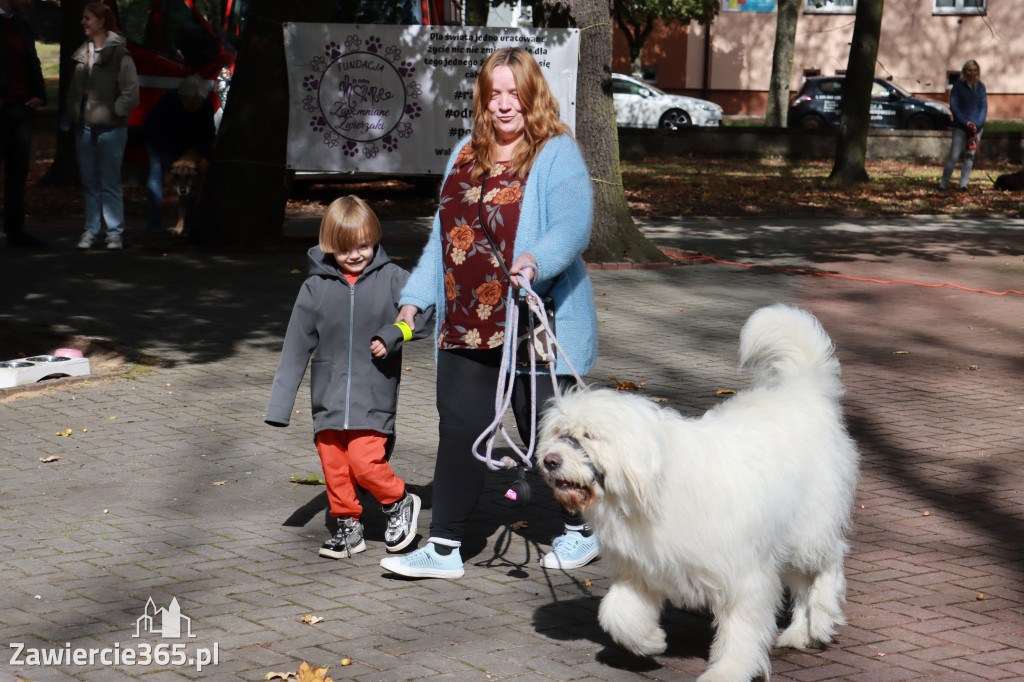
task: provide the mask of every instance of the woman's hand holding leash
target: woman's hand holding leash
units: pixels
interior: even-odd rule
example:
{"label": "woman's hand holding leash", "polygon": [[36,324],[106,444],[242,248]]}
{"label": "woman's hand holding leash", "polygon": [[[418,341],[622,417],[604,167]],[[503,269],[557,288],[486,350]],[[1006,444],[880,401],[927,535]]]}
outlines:
{"label": "woman's hand holding leash", "polygon": [[526,277],[530,283],[536,281],[538,269],[536,260],[530,253],[524,253],[516,260],[508,272],[512,275],[513,283],[517,282],[517,276]]}

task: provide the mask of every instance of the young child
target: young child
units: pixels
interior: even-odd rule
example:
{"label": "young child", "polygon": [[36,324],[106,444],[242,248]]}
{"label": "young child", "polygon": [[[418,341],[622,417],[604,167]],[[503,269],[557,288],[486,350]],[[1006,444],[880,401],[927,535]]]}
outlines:
{"label": "young child", "polygon": [[380,244],[380,222],[366,203],[354,195],[335,200],[328,208],[320,225],[319,244],[308,250],[309,273],[299,293],[289,321],[265,419],[267,424],[282,427],[289,423],[295,397],[311,355],[311,400],[316,444],[324,472],[331,516],[338,520],[338,532],[320,548],[319,555],[335,559],[365,550],[356,484],[375,495],[388,519],[385,537],[386,550],[394,553],[407,547],[415,538],[421,501],[393,471],[387,462],[392,442],[401,369],[401,343],[426,336],[433,328],[433,308],[414,319],[415,331],[394,322],[398,312],[397,300],[410,274],[390,260]]}

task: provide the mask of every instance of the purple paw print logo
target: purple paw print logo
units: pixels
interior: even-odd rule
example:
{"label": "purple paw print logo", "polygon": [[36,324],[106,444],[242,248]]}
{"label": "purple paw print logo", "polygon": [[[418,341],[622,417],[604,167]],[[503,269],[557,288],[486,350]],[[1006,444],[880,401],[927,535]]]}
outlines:
{"label": "purple paw print logo", "polygon": [[409,137],[412,135],[413,131],[411,124],[408,122],[404,122],[397,127],[398,133],[400,137],[404,139]]}
{"label": "purple paw print logo", "polygon": [[328,131],[324,136],[324,144],[328,147],[332,149],[336,147],[340,144],[340,138],[337,134],[332,131]]}
{"label": "purple paw print logo", "polygon": [[411,102],[406,106],[405,110],[406,116],[407,114],[410,119],[414,119],[420,117],[422,110],[421,106],[415,102]]}
{"label": "purple paw print logo", "polygon": [[407,61],[400,65],[397,70],[401,78],[405,79],[412,76],[415,71],[415,68],[412,61]]}
{"label": "purple paw print logo", "polygon": [[394,45],[391,45],[386,49],[385,54],[388,60],[394,63],[398,61],[401,57],[401,49]]}
{"label": "purple paw print logo", "polygon": [[319,88],[320,82],[318,77],[313,75],[308,75],[303,78],[303,88],[308,91],[315,91]]}
{"label": "purple paw print logo", "polygon": [[363,146],[363,154],[367,159],[371,159],[376,157],[379,151],[376,144],[370,143]]}
{"label": "purple paw print logo", "polygon": [[397,141],[390,135],[386,135],[381,141],[383,149],[388,152],[394,151],[397,147]]}
{"label": "purple paw print logo", "polygon": [[341,150],[344,155],[348,157],[353,157],[357,156],[358,152],[358,145],[356,141],[351,140],[347,140],[342,146]]}
{"label": "purple paw print logo", "polygon": [[331,40],[325,47],[324,53],[327,59],[332,61],[341,56],[342,52],[341,45]]}
{"label": "purple paw print logo", "polygon": [[323,132],[326,126],[326,119],[322,116],[318,116],[310,119],[310,126],[313,131],[317,133]]}
{"label": "purple paw print logo", "polygon": [[315,72],[322,73],[326,69],[327,65],[326,59],[322,56],[318,55],[311,60],[310,64],[310,68]]}
{"label": "purple paw print logo", "polygon": [[408,85],[406,89],[408,97],[414,97],[419,98],[422,94],[422,88],[421,84],[417,82],[413,82]]}
{"label": "purple paw print logo", "polygon": [[312,95],[307,95],[303,100],[303,106],[304,110],[311,113],[316,111],[317,107],[317,98]]}
{"label": "purple paw print logo", "polygon": [[375,36],[371,36],[367,39],[366,48],[367,51],[376,54],[380,50],[382,46],[382,42],[379,37]]}
{"label": "purple paw print logo", "polygon": [[346,38],[345,42],[345,46],[348,51],[353,51],[359,48],[362,44],[362,40],[355,34],[351,34]]}

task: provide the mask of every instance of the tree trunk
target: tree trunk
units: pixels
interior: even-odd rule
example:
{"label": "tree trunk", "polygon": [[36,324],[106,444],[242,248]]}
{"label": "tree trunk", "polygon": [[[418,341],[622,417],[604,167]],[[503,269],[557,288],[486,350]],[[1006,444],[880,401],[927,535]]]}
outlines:
{"label": "tree trunk", "polygon": [[796,35],[801,0],[778,0],[777,9],[777,17],[772,69],[768,95],[765,125],[769,127],[785,127],[786,123]]}
{"label": "tree trunk", "polygon": [[[85,41],[81,21],[82,13],[89,0],[63,0],[60,9],[60,43],[59,88],[58,102],[50,104],[56,104],[59,117],[63,115],[64,107],[75,64],[71,60],[72,55]],[[50,186],[70,186],[78,184],[79,180],[73,133],[69,131],[57,131],[56,148],[54,160],[39,183]]]}
{"label": "tree trunk", "polygon": [[623,188],[611,86],[612,28],[608,2],[591,0],[568,0],[569,15],[573,24],[583,28],[580,35],[580,52],[582,56],[577,79],[577,102],[576,135],[592,178],[595,210],[591,241],[583,257],[590,262],[665,262],[668,258],[638,231],[630,214]]}
{"label": "tree trunk", "polygon": [[280,239],[291,178],[286,166],[289,96],[288,81],[281,24],[290,21],[331,21],[331,2],[324,0],[284,3],[273,0],[250,0],[246,27],[240,45],[228,100],[218,134],[198,210],[199,229],[192,231],[192,238],[201,245],[258,248]]}
{"label": "tree trunk", "polygon": [[869,180],[865,166],[868,129],[869,129],[871,92],[879,43],[884,0],[860,0],[857,4],[855,23],[845,79],[839,137],[837,143],[835,161],[829,180],[832,185],[846,187]]}

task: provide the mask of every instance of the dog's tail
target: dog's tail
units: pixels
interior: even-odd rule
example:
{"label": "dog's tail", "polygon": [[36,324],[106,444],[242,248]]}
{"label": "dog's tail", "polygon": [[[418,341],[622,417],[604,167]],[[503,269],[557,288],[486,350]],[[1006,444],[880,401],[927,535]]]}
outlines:
{"label": "dog's tail", "polygon": [[756,310],[744,325],[740,335],[740,364],[753,372],[756,384],[775,384],[794,381],[805,376],[820,388],[829,387],[836,398],[843,393],[840,380],[840,365],[834,354],[834,344],[813,314],[794,306],[777,304]]}

